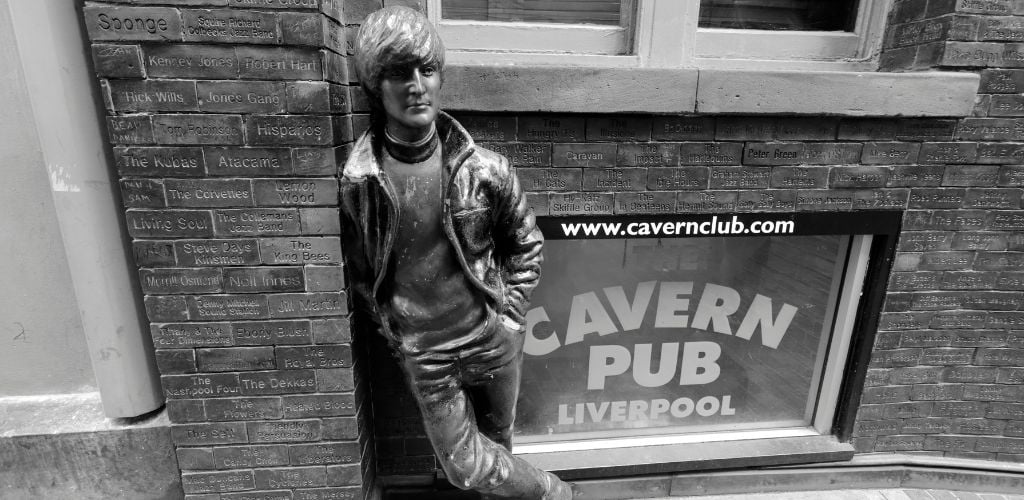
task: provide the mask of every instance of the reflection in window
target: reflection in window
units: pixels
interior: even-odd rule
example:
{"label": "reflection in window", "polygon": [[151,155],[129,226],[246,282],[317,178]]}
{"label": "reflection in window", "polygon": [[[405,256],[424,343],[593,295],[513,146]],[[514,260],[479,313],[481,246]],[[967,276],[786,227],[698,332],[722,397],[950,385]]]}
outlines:
{"label": "reflection in window", "polygon": [[858,0],[701,0],[699,19],[699,27],[707,28],[754,29],[761,30],[841,31],[853,31],[856,19]]}
{"label": "reflection in window", "polygon": [[466,0],[442,0],[442,15],[443,19],[486,21],[517,22],[530,22],[586,24],[620,25],[621,0]]}

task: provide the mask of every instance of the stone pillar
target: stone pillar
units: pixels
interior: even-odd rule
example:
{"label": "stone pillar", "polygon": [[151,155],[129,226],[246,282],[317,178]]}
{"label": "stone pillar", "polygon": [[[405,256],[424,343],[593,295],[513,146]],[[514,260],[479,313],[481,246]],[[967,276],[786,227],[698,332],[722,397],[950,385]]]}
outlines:
{"label": "stone pillar", "polygon": [[187,499],[204,500],[219,498],[362,499],[371,491],[373,468],[358,366],[354,361],[339,235],[337,174],[352,139],[345,37],[339,0],[136,0],[85,4],[83,14],[107,110],[107,126],[132,243]]}

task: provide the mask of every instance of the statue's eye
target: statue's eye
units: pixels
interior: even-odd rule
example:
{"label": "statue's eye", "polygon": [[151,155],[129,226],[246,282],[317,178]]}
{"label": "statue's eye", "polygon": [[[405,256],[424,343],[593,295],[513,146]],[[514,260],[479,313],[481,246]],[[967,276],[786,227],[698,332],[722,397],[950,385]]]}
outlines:
{"label": "statue's eye", "polygon": [[437,71],[435,67],[431,65],[426,65],[422,67],[421,66],[420,71],[421,75],[429,77],[430,76],[434,75]]}

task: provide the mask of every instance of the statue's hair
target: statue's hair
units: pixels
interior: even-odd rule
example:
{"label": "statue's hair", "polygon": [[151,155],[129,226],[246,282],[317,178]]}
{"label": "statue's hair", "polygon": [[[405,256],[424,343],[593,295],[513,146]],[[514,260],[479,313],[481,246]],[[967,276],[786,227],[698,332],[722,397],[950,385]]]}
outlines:
{"label": "statue's hair", "polygon": [[392,6],[375,11],[368,16],[357,33],[355,44],[355,67],[360,84],[372,102],[379,100],[382,75],[386,70],[417,64],[432,64],[443,75],[445,48],[435,28],[425,15],[413,9],[402,6]]}

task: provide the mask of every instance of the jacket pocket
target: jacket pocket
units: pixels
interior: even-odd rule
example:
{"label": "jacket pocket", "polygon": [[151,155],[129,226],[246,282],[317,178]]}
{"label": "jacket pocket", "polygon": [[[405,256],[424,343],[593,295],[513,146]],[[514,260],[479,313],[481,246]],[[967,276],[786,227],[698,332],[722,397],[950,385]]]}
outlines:
{"label": "jacket pocket", "polygon": [[488,206],[455,212],[452,216],[453,229],[463,246],[464,252],[474,255],[482,253],[492,245],[491,234],[491,213]]}

